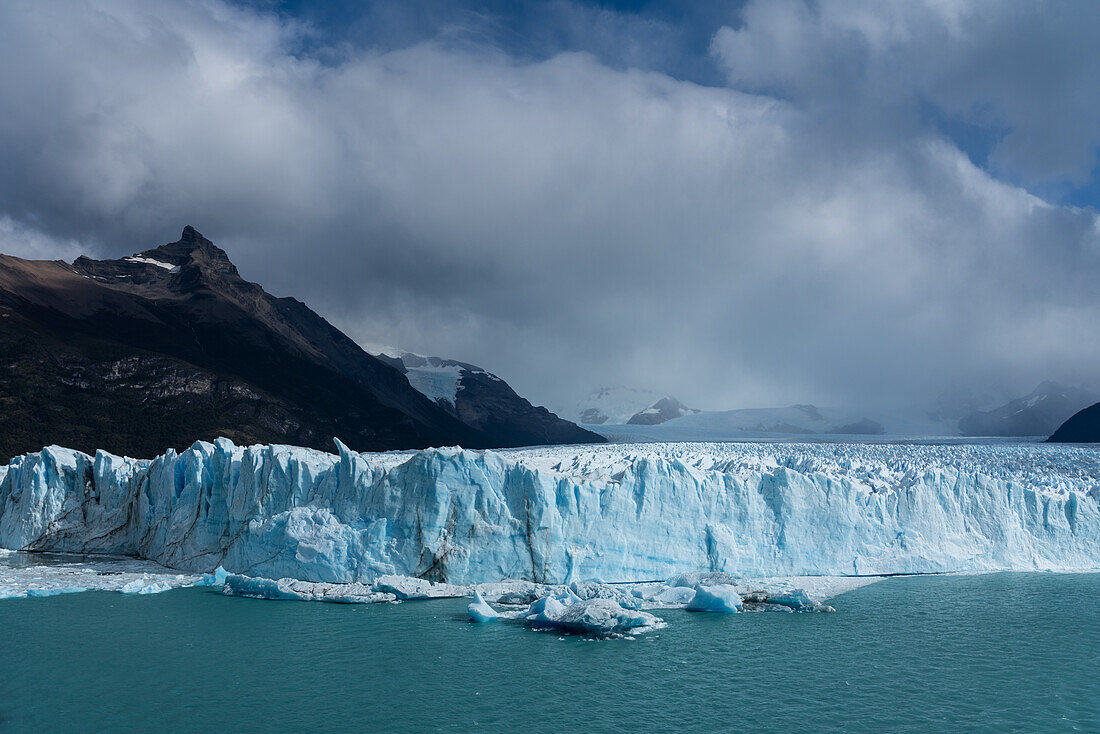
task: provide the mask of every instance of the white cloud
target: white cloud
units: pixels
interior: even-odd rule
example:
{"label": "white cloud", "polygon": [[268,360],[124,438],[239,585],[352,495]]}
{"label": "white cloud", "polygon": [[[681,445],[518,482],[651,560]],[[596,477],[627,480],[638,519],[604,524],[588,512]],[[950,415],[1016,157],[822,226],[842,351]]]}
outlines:
{"label": "white cloud", "polygon": [[[8,4],[0,8],[0,78],[0,196],[10,223],[32,217],[60,240],[93,237],[121,255],[170,239],[188,222],[227,248],[244,273],[279,294],[300,296],[358,338],[469,360],[499,373],[537,402],[552,402],[610,381],[651,386],[703,406],[930,398],[944,385],[996,377],[1017,390],[1046,377],[1096,378],[1098,353],[1074,331],[1100,316],[1095,212],[1054,206],[977,168],[949,141],[889,100],[875,109],[873,93],[895,83],[913,92],[936,86],[901,69],[869,63],[867,89],[825,75],[859,77],[861,64],[896,47],[925,48],[968,32],[968,14],[868,5],[847,15],[828,2],[813,12],[798,3],[750,7],[741,30],[720,32],[713,43],[738,87],[776,91],[778,96],[699,86],[655,73],[608,68],[591,55],[561,54],[540,62],[519,61],[493,49],[422,44],[388,53],[350,51],[333,65],[291,55],[301,29],[217,3],[104,3]],[[820,102],[831,83],[862,116],[845,132],[836,108]]]}
{"label": "white cloud", "polygon": [[27,259],[38,260],[62,260],[70,263],[82,254],[89,254],[88,243],[82,243],[72,239],[60,239],[52,237],[32,227],[17,221],[8,216],[0,216],[0,248],[3,253]]}

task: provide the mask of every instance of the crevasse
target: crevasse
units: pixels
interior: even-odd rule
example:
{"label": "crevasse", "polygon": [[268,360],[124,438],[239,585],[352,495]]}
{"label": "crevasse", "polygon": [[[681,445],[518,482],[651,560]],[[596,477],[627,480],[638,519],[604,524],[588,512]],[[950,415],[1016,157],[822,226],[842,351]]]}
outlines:
{"label": "crevasse", "polygon": [[547,448],[502,452],[437,449],[401,454],[356,454],[337,442],[338,455],[287,446],[240,447],[223,438],[146,461],[52,447],[13,460],[0,474],[0,548],[126,554],[190,571],[208,571],[220,565],[232,572],[271,578],[368,583],[386,573],[463,584],[519,579],[555,584],[596,578],[608,582],[665,579],[687,570],[721,571],[744,576],[830,575],[992,570],[1080,570],[1100,568],[1100,466],[1095,452],[1063,446],[959,447],[836,445],[650,445]]}

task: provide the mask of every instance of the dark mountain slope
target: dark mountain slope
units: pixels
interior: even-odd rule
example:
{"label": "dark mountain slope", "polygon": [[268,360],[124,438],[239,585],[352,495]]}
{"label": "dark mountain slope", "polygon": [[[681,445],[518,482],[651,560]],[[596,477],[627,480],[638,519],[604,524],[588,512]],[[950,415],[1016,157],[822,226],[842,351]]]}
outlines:
{"label": "dark mountain slope", "polygon": [[1080,411],[1072,416],[1053,433],[1048,440],[1052,442],[1063,443],[1100,443],[1100,402]]}
{"label": "dark mountain slope", "polygon": [[470,426],[413,388],[399,370],[367,354],[350,339],[296,299],[271,297],[260,286],[243,280],[224,252],[189,226],[179,241],[119,260],[98,261],[83,257],[72,264],[0,257],[0,460],[51,443],[144,456],[223,434],[239,442],[284,442],[330,449],[333,435],[359,451],[446,445],[486,447],[528,443],[528,435],[510,437],[483,421],[487,429]]}

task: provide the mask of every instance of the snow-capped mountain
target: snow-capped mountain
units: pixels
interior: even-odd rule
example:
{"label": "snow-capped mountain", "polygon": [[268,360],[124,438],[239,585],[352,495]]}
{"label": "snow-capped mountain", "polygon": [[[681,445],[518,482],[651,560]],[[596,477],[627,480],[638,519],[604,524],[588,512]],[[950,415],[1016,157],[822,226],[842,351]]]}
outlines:
{"label": "snow-capped mountain", "polygon": [[1082,387],[1064,385],[1053,381],[1044,381],[1029,394],[992,409],[974,411],[960,418],[958,426],[961,434],[967,436],[1049,436],[1074,414],[1100,400],[1100,396]]}
{"label": "snow-capped mountain", "polygon": [[608,430],[618,440],[694,441],[724,440],[759,437],[792,437],[818,435],[882,435],[887,431],[883,425],[860,412],[841,408],[820,408],[806,403],[782,408],[741,409],[726,411],[690,412],[663,422],[646,424],[632,420],[628,426]]}
{"label": "snow-capped mountain", "polygon": [[520,396],[501,378],[477,366],[464,362],[388,348],[378,354],[378,358],[404,373],[410,385],[452,415],[489,438],[495,446],[524,446],[554,443],[586,443],[603,442],[605,438],[558,417],[543,407],[536,407]]}
{"label": "snow-capped mountain", "polygon": [[686,407],[676,399],[670,396],[666,396],[631,417],[626,423],[633,425],[655,425],[687,415],[701,413],[695,409]]}
{"label": "snow-capped mountain", "polygon": [[681,416],[656,425],[601,426],[597,430],[613,441],[621,442],[640,441],[732,441],[752,439],[797,439],[801,437],[873,437],[884,436],[907,437],[947,437],[959,435],[955,420],[942,420],[916,408],[866,409],[835,407],[820,407],[809,404],[800,404],[781,408],[759,408],[724,411],[704,411]]}
{"label": "snow-capped mountain", "polygon": [[594,425],[613,424],[625,424],[636,414],[647,409],[665,396],[651,390],[623,387],[604,386],[593,389],[590,393],[573,405],[560,411],[563,416],[580,424]]}

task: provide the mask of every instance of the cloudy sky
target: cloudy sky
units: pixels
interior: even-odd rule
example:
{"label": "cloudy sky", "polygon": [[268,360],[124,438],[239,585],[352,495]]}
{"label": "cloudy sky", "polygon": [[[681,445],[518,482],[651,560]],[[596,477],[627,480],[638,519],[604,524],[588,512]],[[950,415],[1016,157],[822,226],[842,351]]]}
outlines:
{"label": "cloudy sky", "polygon": [[1100,384],[1100,179],[1096,160],[1100,139],[1100,3],[936,0],[606,4],[400,1],[367,3],[8,0],[0,5],[0,251],[30,257],[119,256],[174,240],[188,222],[226,249],[244,274],[277,295],[296,295],[357,339],[473,361],[501,375],[536,402],[558,406],[602,383],[672,392],[690,405],[724,408],[791,404],[930,404],[944,389],[1026,392],[1044,378]]}

